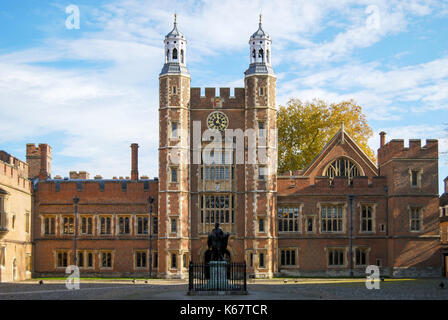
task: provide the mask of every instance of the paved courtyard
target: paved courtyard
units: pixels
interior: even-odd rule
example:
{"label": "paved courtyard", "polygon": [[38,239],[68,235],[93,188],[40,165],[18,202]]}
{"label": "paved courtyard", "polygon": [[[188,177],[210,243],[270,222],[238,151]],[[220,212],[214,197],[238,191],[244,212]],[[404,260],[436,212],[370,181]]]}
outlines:
{"label": "paved courtyard", "polygon": [[[151,280],[147,283],[137,280],[135,284],[130,281],[115,280],[101,281],[81,280],[79,291],[66,289],[64,281],[46,280],[42,286],[35,280],[17,283],[0,283],[0,300],[33,299],[41,300],[80,299],[133,299],[158,300],[162,299],[173,300],[229,299],[258,300],[330,300],[341,299],[374,300],[378,299],[393,300],[413,299],[440,300],[448,299],[448,279],[387,279],[380,283],[380,290],[367,290],[364,279],[289,279],[285,284],[285,280],[251,280],[248,286],[249,294],[244,296],[187,296],[187,282],[180,280]],[[446,287],[442,290],[439,285],[443,281]]]}

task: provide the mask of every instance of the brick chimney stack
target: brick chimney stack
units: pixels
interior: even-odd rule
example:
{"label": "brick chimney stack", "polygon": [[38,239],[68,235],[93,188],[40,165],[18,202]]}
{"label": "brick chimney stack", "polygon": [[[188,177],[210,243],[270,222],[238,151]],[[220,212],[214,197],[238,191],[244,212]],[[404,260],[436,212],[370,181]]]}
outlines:
{"label": "brick chimney stack", "polygon": [[138,180],[138,147],[139,147],[137,143],[133,143],[132,145],[131,143],[132,155],[132,160],[131,166],[132,164],[131,175],[131,180]]}
{"label": "brick chimney stack", "polygon": [[386,137],[386,132],[383,131],[379,133],[380,137],[380,148],[384,146]]}
{"label": "brick chimney stack", "polygon": [[48,148],[49,148],[47,144],[39,144],[40,156],[40,168],[39,179],[41,180],[45,180],[49,178],[48,158],[48,154],[49,152]]}

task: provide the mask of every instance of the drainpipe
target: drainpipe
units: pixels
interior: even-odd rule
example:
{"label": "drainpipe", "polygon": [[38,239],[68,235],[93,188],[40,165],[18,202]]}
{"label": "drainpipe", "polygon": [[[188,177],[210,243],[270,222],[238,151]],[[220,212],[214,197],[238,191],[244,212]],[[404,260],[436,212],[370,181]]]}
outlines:
{"label": "drainpipe", "polygon": [[353,231],[353,200],[355,196],[353,195],[349,195],[350,216],[349,231],[350,231],[349,236],[349,250],[350,268],[350,277],[353,277]]}

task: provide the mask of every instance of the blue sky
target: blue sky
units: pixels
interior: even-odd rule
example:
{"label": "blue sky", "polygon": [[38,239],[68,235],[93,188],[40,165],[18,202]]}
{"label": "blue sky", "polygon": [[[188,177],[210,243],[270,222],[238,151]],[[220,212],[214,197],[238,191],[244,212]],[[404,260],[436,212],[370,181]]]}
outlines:
{"label": "blue sky", "polygon": [[[24,160],[26,143],[49,143],[53,148],[53,175],[67,176],[70,170],[87,170],[92,176],[99,174],[107,178],[130,175],[130,144],[135,142],[140,144],[140,173],[153,177],[158,175],[157,155],[158,139],[158,76],[163,64],[163,38],[172,29],[173,13],[177,12],[180,31],[186,35],[188,42],[187,60],[193,87],[243,87],[243,74],[249,63],[249,36],[258,28],[258,15],[262,11],[264,28],[272,38],[272,59],[277,78],[277,103],[284,104],[292,97],[307,100],[320,98],[332,103],[352,98],[361,105],[374,132],[369,145],[376,151],[379,143],[378,131],[387,131],[387,139],[439,138],[439,152],[448,152],[448,1],[330,1],[247,1],[231,0],[209,1],[155,1],[133,0],[111,1],[71,1],[3,0],[0,5],[0,105],[0,148]],[[65,10],[70,3],[80,8],[80,29],[66,29],[65,22],[68,16]],[[448,156],[440,154],[440,181],[448,175]]]}

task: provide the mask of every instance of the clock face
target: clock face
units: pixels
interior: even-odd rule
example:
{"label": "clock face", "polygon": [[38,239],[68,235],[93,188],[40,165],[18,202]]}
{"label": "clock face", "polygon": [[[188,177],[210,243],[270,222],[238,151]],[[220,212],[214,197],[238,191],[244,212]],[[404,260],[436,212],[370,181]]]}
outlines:
{"label": "clock face", "polygon": [[221,131],[224,131],[228,126],[228,121],[229,123],[227,116],[223,113],[218,111],[210,114],[207,119],[207,125],[209,129],[213,129]]}

